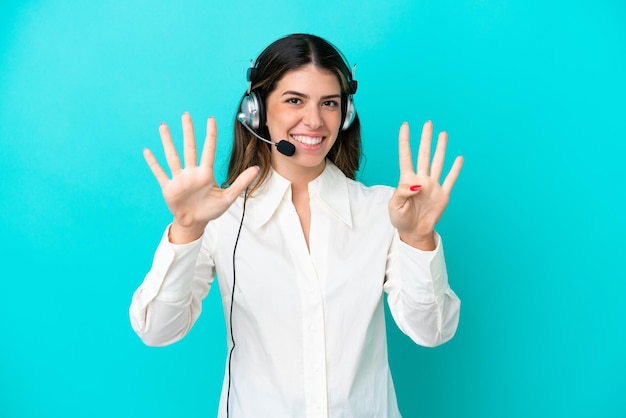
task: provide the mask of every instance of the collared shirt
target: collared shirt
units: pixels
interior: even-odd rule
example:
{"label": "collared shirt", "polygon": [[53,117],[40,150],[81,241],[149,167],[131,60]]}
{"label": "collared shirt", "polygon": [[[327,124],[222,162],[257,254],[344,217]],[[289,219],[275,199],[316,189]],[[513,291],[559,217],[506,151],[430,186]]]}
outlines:
{"label": "collared shirt", "polygon": [[[367,187],[348,178],[328,160],[325,171],[308,186],[311,215],[309,248],[306,243],[298,215],[292,202],[290,182],[274,171],[257,192],[247,200],[243,224],[237,246],[234,268],[236,282],[234,296],[232,328],[236,346],[231,359],[230,416],[234,418],[249,417],[325,417],[400,417],[388,363],[383,293],[387,293],[389,308],[398,327],[419,345],[436,346],[452,338],[458,324],[460,301],[449,286],[440,236],[436,236],[435,251],[421,251],[404,244],[389,221],[388,203],[394,189],[384,186]],[[219,218],[209,223],[202,238],[190,244],[176,245],[169,243],[166,231],[156,252],[151,270],[133,296],[130,313],[133,329],[147,345],[167,345],[181,339],[189,330],[200,314],[202,302],[217,276],[227,322],[229,317],[233,279],[233,251],[243,211],[242,196]],[[218,416],[225,417],[228,374],[226,369]],[[231,334],[228,329],[229,352]]]}

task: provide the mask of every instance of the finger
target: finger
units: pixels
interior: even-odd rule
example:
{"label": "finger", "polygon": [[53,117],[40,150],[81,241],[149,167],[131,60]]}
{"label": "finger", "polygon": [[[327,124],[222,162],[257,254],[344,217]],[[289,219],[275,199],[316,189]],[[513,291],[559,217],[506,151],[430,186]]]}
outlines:
{"label": "finger", "polygon": [[216,145],[217,129],[215,120],[212,116],[207,119],[206,135],[201,156],[200,165],[208,169],[212,172],[213,171],[214,161],[216,149]]}
{"label": "finger", "polygon": [[417,167],[417,173],[428,177],[429,169],[430,157],[431,149],[432,133],[433,127],[431,121],[427,121],[423,126],[422,131],[418,152]]}
{"label": "finger", "polygon": [[455,160],[452,167],[449,172],[444,181],[442,185],[442,189],[449,195],[460,173],[462,166],[464,162],[464,158],[462,156],[458,156]]}
{"label": "finger", "polygon": [[197,164],[196,145],[192,119],[187,111],[182,116],[183,138],[183,143],[184,161],[185,167],[195,167]]}
{"label": "finger", "polygon": [[448,137],[446,132],[441,132],[438,137],[435,153],[433,158],[430,172],[430,176],[438,183],[439,183],[443,168]]}
{"label": "finger", "polygon": [[393,194],[391,200],[395,202],[405,202],[411,198],[419,193],[423,186],[419,185],[400,184],[396,189]]}
{"label": "finger", "polygon": [[410,144],[410,132],[408,123],[404,122],[401,126],[399,133],[399,165],[401,173],[414,173]]}
{"label": "finger", "polygon": [[181,166],[179,157],[177,152],[172,141],[171,136],[169,129],[165,123],[161,123],[159,130],[164,151],[168,165],[172,174],[173,175],[181,171]]}
{"label": "finger", "polygon": [[169,180],[168,176],[158,163],[152,152],[148,149],[144,149],[143,154],[146,161],[153,174],[157,180],[162,189]]}
{"label": "finger", "polygon": [[259,166],[254,166],[248,168],[241,173],[230,186],[226,189],[226,193],[228,194],[230,202],[234,201],[256,178],[260,170]]}

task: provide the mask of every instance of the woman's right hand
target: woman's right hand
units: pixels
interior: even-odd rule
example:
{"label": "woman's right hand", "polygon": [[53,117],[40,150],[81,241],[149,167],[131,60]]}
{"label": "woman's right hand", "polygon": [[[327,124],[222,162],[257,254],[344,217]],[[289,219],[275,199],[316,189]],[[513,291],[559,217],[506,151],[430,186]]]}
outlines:
{"label": "woman's right hand", "polygon": [[184,169],[173,143],[169,129],[163,122],[159,129],[165,155],[172,176],[171,180],[149,149],[144,149],[144,157],[160,186],[167,205],[174,217],[169,236],[170,242],[179,244],[188,243],[197,239],[202,235],[208,222],[221,216],[255,178],[259,171],[259,167],[250,167],[240,174],[230,187],[223,189],[216,184],[214,177],[214,164],[217,130],[214,118],[210,117],[207,122],[207,132],[199,166],[197,162],[196,145],[192,121],[188,113],[184,113],[182,119],[184,146]]}

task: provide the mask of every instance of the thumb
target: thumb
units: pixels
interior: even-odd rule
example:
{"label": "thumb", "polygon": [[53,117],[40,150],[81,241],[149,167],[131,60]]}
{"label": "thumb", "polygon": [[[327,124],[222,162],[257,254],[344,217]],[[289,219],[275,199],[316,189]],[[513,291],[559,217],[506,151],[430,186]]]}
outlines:
{"label": "thumb", "polygon": [[395,191],[392,196],[389,202],[389,208],[393,210],[397,210],[404,207],[407,202],[414,196],[418,194],[422,188],[422,186],[417,184],[413,185],[405,184],[400,184]]}
{"label": "thumb", "polygon": [[400,184],[393,194],[392,199],[395,200],[400,200],[404,201],[414,196],[419,193],[422,189],[422,185],[418,184],[411,185],[407,184]]}
{"label": "thumb", "polygon": [[229,194],[234,198],[239,195],[254,181],[258,174],[261,169],[257,166],[252,166],[243,171],[236,179],[228,188]]}

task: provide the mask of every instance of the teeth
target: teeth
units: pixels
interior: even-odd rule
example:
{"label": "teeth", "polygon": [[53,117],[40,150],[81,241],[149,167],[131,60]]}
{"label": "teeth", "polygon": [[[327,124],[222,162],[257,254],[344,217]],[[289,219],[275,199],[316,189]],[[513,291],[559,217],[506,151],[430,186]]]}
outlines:
{"label": "teeth", "polygon": [[323,138],[322,136],[318,137],[303,136],[297,135],[292,135],[292,138],[297,141],[306,145],[316,145],[322,142]]}

